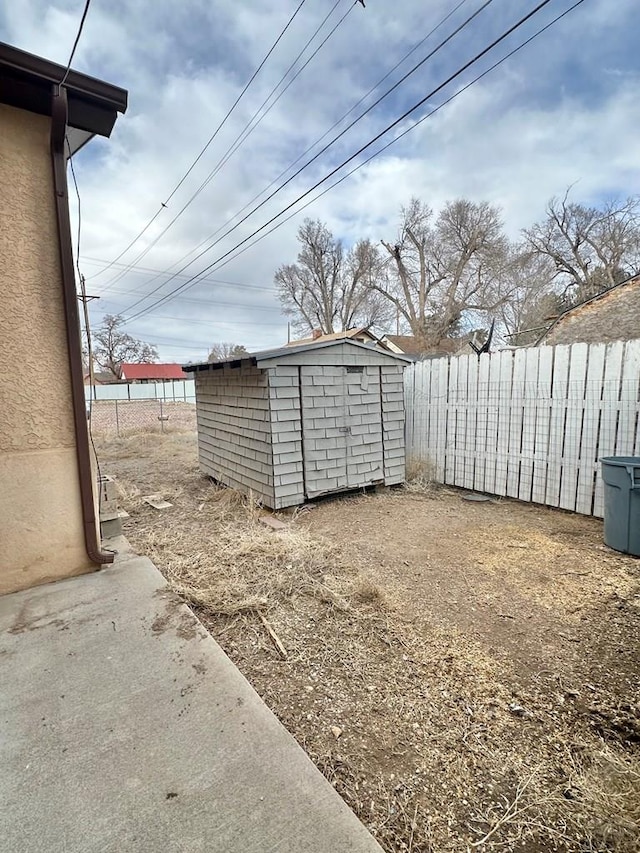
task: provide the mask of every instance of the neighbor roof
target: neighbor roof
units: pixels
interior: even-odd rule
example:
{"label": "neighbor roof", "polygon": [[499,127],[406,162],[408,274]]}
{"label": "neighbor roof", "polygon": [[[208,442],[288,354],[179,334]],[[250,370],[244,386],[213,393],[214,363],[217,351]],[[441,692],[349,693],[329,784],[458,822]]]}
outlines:
{"label": "neighbor roof", "polygon": [[417,337],[404,335],[394,335],[386,334],[384,339],[394,345],[401,349],[403,353],[414,355],[419,355],[423,352],[423,348],[420,343]]}
{"label": "neighbor roof", "polygon": [[336,340],[317,342],[295,346],[287,345],[279,348],[252,353],[242,358],[230,358],[224,361],[196,363],[184,365],[183,369],[187,372],[195,372],[210,369],[219,369],[225,365],[239,366],[243,364],[256,366],[268,360],[291,357],[300,353],[306,353],[317,350],[338,346],[364,350],[368,352],[373,352],[380,357],[409,363],[411,360],[402,355],[379,348],[372,343],[367,344],[349,339],[341,338]]}
{"label": "neighbor roof", "polygon": [[556,327],[560,324],[571,314],[592,304],[606,299],[617,292],[626,285],[640,282],[640,276],[636,273],[611,287],[567,309],[556,317],[551,324],[542,334],[536,342],[536,346],[543,344],[545,340]]}
{"label": "neighbor roof", "polygon": [[464,341],[448,338],[444,338],[436,345],[424,346],[417,337],[408,335],[392,335],[388,334],[384,336],[384,341],[388,342],[402,350],[403,354],[415,357],[443,356],[457,353],[460,349]]}
{"label": "neighbor roof", "polygon": [[[72,155],[94,135],[110,136],[118,114],[126,112],[128,96],[126,90],[72,70],[64,81],[68,100],[68,134],[69,144]],[[0,42],[0,102],[21,109],[43,115],[51,116],[54,84],[61,83],[65,73],[65,67]]]}
{"label": "neighbor roof", "polygon": [[370,337],[375,339],[375,336],[370,333],[367,327],[359,327],[328,334],[323,334],[315,338],[309,337],[292,341],[286,345],[288,348],[303,345],[307,345],[320,342],[327,342],[342,339],[348,339],[355,338],[359,335],[366,333],[370,335]]}
{"label": "neighbor roof", "polygon": [[166,364],[150,363],[131,363],[129,364],[122,364],[120,368],[121,374],[129,380],[151,379],[162,380],[185,379],[185,374],[181,365],[173,363]]}

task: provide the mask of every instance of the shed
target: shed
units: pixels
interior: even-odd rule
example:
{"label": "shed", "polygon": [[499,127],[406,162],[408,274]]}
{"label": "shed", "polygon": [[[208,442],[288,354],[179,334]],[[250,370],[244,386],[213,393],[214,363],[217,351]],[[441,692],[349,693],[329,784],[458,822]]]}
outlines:
{"label": "shed", "polygon": [[408,364],[407,359],[355,341],[341,340],[254,353],[246,358],[185,366],[185,371],[194,372],[200,469],[223,484],[246,492],[250,490],[268,506],[275,509],[302,504],[306,499],[375,484],[399,484],[405,479],[403,368]]}

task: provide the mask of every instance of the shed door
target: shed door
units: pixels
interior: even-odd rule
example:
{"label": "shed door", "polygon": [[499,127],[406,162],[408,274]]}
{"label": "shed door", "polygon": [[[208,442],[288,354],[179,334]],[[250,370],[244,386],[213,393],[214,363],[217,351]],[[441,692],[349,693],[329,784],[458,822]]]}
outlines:
{"label": "shed door", "polygon": [[360,487],[384,481],[383,458],[380,372],[378,367],[356,366],[301,367],[301,387],[305,494],[310,498],[331,492]]}

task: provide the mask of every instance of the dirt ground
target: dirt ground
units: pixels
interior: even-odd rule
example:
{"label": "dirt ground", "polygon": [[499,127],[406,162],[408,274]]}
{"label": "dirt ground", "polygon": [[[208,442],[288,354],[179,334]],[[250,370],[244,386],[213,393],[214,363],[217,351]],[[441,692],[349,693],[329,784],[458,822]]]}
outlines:
{"label": "dirt ground", "polygon": [[[604,547],[601,521],[514,501],[466,502],[459,491],[426,486],[324,500],[291,514],[279,514],[287,528],[274,532],[259,521],[264,511],[235,492],[217,488],[198,472],[192,433],[101,441],[98,450],[103,471],[116,476],[123,505],[131,515],[125,531],[136,550],[148,554],[194,609],[235,663],[387,851],[582,851],[637,851],[640,847],[640,562]],[[161,513],[142,503],[139,496],[160,491],[174,506]]]}

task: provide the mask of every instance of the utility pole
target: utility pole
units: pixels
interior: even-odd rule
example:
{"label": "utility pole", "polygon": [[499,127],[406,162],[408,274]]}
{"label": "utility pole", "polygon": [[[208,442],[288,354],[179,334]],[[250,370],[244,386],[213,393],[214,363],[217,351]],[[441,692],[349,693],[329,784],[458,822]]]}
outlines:
{"label": "utility pole", "polygon": [[78,299],[83,303],[83,309],[84,321],[87,344],[87,349],[89,372],[90,388],[91,400],[94,400],[95,390],[92,344],[91,339],[88,306],[88,302],[101,297],[91,295],[87,295],[84,276],[80,274],[80,282],[81,294],[78,295]]}

